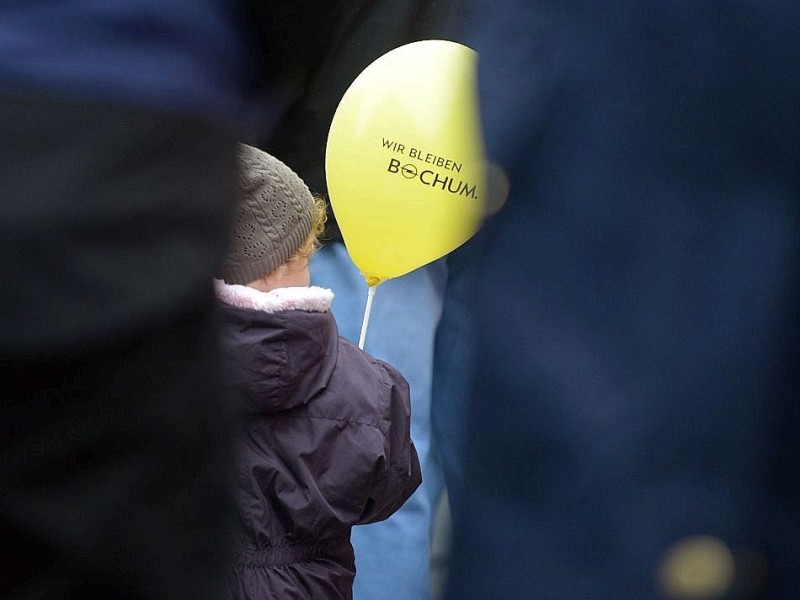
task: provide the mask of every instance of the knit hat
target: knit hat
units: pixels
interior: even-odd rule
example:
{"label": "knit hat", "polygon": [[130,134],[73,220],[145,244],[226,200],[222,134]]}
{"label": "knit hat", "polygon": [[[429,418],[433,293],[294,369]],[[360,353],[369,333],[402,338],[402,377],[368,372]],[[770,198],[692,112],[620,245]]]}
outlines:
{"label": "knit hat", "polygon": [[226,283],[244,285],[272,272],[292,257],[308,239],[313,228],[314,199],[310,191],[300,177],[282,162],[264,151],[239,143],[238,159],[239,197],[235,211],[229,251],[222,267],[222,277]]}

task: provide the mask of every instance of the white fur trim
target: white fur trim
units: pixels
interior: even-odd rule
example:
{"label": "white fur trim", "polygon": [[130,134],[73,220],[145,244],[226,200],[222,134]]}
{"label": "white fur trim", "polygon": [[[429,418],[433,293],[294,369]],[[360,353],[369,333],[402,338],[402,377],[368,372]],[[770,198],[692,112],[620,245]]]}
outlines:
{"label": "white fur trim", "polygon": [[316,286],[279,288],[268,292],[264,292],[242,285],[230,285],[221,280],[214,280],[215,289],[217,297],[222,303],[242,308],[262,311],[268,313],[272,313],[290,310],[300,310],[312,312],[327,312],[330,308],[334,295],[332,290]]}

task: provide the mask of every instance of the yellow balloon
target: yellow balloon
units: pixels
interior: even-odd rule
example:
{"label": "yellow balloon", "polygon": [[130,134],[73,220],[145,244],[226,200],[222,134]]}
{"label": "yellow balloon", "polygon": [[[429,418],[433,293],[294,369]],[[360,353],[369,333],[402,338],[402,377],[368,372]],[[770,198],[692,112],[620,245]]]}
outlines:
{"label": "yellow balloon", "polygon": [[407,273],[449,253],[475,234],[483,217],[484,155],[480,130],[477,97],[477,54],[465,45],[443,40],[425,40],[400,46],[375,60],[353,81],[337,107],[328,136],[326,151],[326,176],[330,200],[348,252],[370,287]]}

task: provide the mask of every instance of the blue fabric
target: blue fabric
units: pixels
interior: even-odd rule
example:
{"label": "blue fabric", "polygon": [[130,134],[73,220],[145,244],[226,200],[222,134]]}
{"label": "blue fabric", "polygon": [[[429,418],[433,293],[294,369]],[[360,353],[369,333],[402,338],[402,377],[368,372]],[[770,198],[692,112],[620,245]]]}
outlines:
{"label": "blue fabric", "polygon": [[474,324],[469,309],[472,282],[470,276],[476,256],[476,246],[471,241],[446,256],[447,278],[440,321],[436,332],[432,394],[432,412],[431,416],[433,436],[436,441],[448,495],[448,503],[451,514],[460,512],[463,493],[466,485],[464,461],[467,445],[467,420],[471,387],[475,364]]}
{"label": "blue fabric", "polygon": [[626,600],[662,597],[657,581],[664,554],[676,542],[692,535],[714,535],[731,549],[737,566],[731,594],[744,598],[748,584],[758,585],[758,562],[746,558],[760,553],[769,575],[758,598],[795,599],[800,585],[799,403],[800,178],[800,5],[796,1],[738,2],[569,2],[476,0],[467,43],[478,51],[481,101],[488,154],[507,170],[511,183],[510,203],[479,233],[468,304],[476,330],[476,370],[470,407],[464,506],[454,525],[452,573],[447,598]]}
{"label": "blue fabric", "polygon": [[[441,468],[431,434],[431,396],[434,338],[441,311],[447,265],[441,260],[377,286],[364,349],[371,355],[387,362],[399,370],[411,385],[411,435],[419,455],[423,478],[422,484],[401,509],[385,522],[353,528],[352,538],[356,559],[355,600],[427,600],[430,596],[430,545],[434,518],[443,487]],[[311,260],[312,284],[331,288],[335,294],[332,310],[343,337],[358,342],[368,291],[366,284],[341,243],[331,243],[321,249]]]}
{"label": "blue fabric", "polygon": [[253,85],[249,79],[253,73],[251,51],[234,14],[231,0],[27,0],[3,3],[0,7],[0,88],[4,91],[26,91],[82,100],[111,102],[179,112],[226,121],[241,122]]}

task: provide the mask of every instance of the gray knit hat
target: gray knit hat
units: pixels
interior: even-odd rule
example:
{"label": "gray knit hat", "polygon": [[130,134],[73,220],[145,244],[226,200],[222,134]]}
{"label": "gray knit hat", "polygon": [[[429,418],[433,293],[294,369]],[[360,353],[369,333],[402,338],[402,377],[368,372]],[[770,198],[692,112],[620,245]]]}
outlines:
{"label": "gray knit hat", "polygon": [[238,154],[239,197],[235,211],[229,251],[222,267],[222,277],[226,283],[244,285],[272,272],[295,254],[309,238],[313,227],[314,199],[310,191],[301,178],[281,161],[261,150],[240,143]]}

